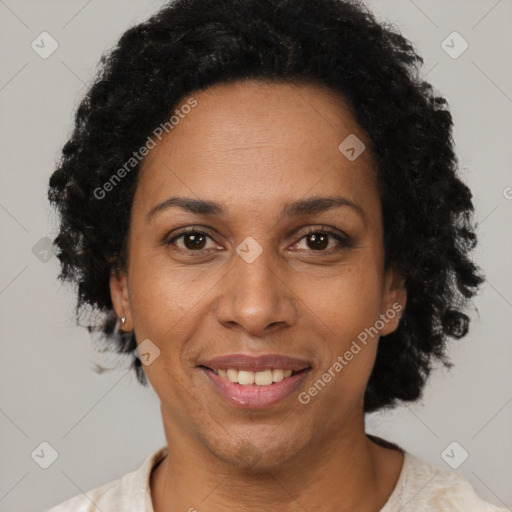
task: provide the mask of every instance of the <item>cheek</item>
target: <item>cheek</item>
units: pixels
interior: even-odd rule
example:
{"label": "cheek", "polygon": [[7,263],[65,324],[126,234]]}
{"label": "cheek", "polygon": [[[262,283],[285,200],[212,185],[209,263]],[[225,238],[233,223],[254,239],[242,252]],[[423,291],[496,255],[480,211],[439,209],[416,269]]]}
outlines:
{"label": "cheek", "polygon": [[137,334],[149,338],[153,337],[161,343],[166,343],[168,339],[176,338],[176,331],[188,315],[194,315],[194,310],[201,307],[201,298],[205,296],[211,287],[207,279],[197,280],[184,269],[170,265],[160,254],[157,258],[140,251],[135,251],[130,265],[130,305]]}
{"label": "cheek", "polygon": [[307,305],[305,311],[310,311],[309,316],[321,324],[325,325],[327,332],[331,331],[331,339],[334,333],[342,334],[337,343],[337,348],[342,349],[351,339],[355,339],[364,329],[374,325],[381,312],[381,301],[382,277],[374,264],[370,260],[368,263],[349,267],[341,267],[337,273],[325,279],[314,282],[304,281],[301,293],[301,302]]}
{"label": "cheek", "polygon": [[135,253],[130,266],[130,308],[136,337],[139,344],[146,340],[150,340],[159,350],[158,357],[149,365],[144,366],[144,370],[154,389],[163,388],[163,383],[172,379],[183,380],[182,372],[181,355],[187,336],[184,330],[188,314],[193,307],[193,297],[191,293],[186,293],[176,283],[165,269],[151,262],[145,261]]}
{"label": "cheek", "polygon": [[[376,264],[369,260],[348,268],[340,268],[339,273],[324,282],[318,281],[316,286],[310,286],[305,296],[309,311],[309,317],[315,319],[316,333],[320,335],[324,346],[328,348],[323,364],[315,378],[322,380],[311,392],[323,395],[322,406],[334,407],[338,410],[345,410],[354,405],[364,391],[374,364],[379,337],[374,328],[381,312],[381,300],[382,278]],[[326,383],[324,388],[322,382]]]}
{"label": "cheek", "polygon": [[182,424],[189,424],[190,407],[197,402],[197,390],[191,389],[189,373],[191,370],[187,363],[186,353],[190,337],[195,331],[194,324],[197,320],[197,310],[200,306],[196,292],[191,292],[191,287],[180,283],[168,270],[150,263],[135,265],[138,261],[134,259],[133,271],[130,277],[130,301],[136,337],[139,344],[149,338],[158,348],[160,355],[150,364],[143,367],[149,381],[163,405],[175,404],[168,413]]}
{"label": "cheek", "polygon": [[150,340],[161,350],[158,358],[150,365],[144,367],[147,376],[158,395],[171,404],[184,399],[186,403],[194,403],[196,390],[190,388],[190,379],[194,371],[190,352],[196,345],[195,337],[208,315],[210,302],[215,293],[215,286],[221,276],[213,271],[193,271],[190,267],[174,265],[170,265],[164,254],[160,253],[154,256],[141,250],[135,250],[130,260],[130,304],[136,337],[139,343],[146,339]]}

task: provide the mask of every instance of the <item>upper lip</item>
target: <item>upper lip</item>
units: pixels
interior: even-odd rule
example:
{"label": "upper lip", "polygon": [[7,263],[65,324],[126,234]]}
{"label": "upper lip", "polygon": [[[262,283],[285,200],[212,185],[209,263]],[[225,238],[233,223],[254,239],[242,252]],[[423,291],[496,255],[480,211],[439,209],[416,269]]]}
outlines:
{"label": "upper lip", "polygon": [[213,369],[228,369],[230,368],[255,372],[270,369],[278,369],[291,370],[296,372],[312,366],[311,362],[305,359],[276,354],[266,354],[254,356],[241,353],[218,356],[208,359],[202,359],[198,361],[198,365]]}

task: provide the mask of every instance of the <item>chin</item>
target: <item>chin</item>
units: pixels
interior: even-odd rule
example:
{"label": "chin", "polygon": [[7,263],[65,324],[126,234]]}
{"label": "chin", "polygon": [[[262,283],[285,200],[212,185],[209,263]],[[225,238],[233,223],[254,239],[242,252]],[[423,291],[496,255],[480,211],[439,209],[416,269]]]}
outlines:
{"label": "chin", "polygon": [[276,431],[279,427],[271,426],[268,430],[252,433],[247,432],[243,435],[229,434],[221,441],[209,439],[209,449],[212,455],[233,466],[253,473],[266,472],[280,468],[296,456],[307,445],[307,440],[302,437],[298,438],[289,429],[285,429],[277,435]]}

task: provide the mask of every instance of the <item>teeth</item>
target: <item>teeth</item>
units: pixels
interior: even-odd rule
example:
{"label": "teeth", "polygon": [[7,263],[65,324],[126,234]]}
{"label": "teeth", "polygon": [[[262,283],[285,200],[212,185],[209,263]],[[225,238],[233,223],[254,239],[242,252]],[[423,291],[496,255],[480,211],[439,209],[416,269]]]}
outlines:
{"label": "teeth", "polygon": [[239,371],[235,369],[229,369],[225,372],[227,373],[227,378],[230,382],[237,383],[238,381],[239,375]]}
{"label": "teeth", "polygon": [[273,375],[272,370],[263,370],[265,371],[260,371],[255,373],[254,381],[256,385],[268,385],[272,384],[273,380]]}
{"label": "teeth", "polygon": [[284,379],[290,377],[292,374],[292,370],[274,369],[269,369],[257,372],[235,369],[229,368],[231,369],[214,369],[213,371],[221,377],[228,380],[229,382],[236,383],[243,385],[252,385],[265,386],[280,382]]}
{"label": "teeth", "polygon": [[280,369],[275,369],[272,371],[273,381],[274,382],[279,382],[283,380],[284,378],[284,370]]}
{"label": "teeth", "polygon": [[247,371],[241,370],[238,373],[238,383],[244,385],[250,385],[254,384],[255,378],[255,373],[251,371]]}

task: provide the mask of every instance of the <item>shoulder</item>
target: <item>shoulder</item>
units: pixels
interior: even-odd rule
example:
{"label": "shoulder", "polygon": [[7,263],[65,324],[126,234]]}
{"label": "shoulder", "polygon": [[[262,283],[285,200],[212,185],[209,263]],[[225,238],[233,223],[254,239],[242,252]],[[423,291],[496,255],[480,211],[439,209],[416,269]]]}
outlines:
{"label": "shoulder", "polygon": [[434,466],[425,462],[408,452],[405,451],[403,468],[396,487],[389,500],[381,512],[390,512],[398,508],[404,512],[425,512],[434,510],[438,511],[457,512],[505,512],[506,509],[500,508],[485,501],[477,495],[471,484],[461,475],[454,471]]}
{"label": "shoulder", "polygon": [[117,479],[73,497],[50,509],[46,512],[99,512],[116,512],[120,510],[127,512],[146,512],[148,501],[150,501],[150,489],[149,484],[151,472],[154,467],[167,453],[167,447],[165,446],[150,454],[139,468]]}
{"label": "shoulder", "polygon": [[75,496],[52,508],[48,512],[96,512],[99,508],[103,512],[108,512],[116,510],[120,499],[122,485],[122,481],[127,475],[124,477],[83,493]]}

